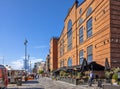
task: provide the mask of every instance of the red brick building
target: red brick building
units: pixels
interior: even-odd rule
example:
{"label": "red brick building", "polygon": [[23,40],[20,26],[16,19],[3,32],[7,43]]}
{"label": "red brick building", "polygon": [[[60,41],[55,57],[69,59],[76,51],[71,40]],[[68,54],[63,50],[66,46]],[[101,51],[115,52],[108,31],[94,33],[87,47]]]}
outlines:
{"label": "red brick building", "polygon": [[[105,60],[108,59],[108,62],[111,67],[120,67],[120,0],[84,0],[80,5],[77,0],[75,0],[75,2],[71,8],[70,9],[64,21],[64,27],[61,34],[59,39],[56,40],[56,44],[54,48],[53,45],[51,45],[50,57],[52,57],[53,54],[51,55],[52,50],[55,48],[55,59],[52,65],[53,65],[57,66],[58,63],[58,68],[65,66],[70,66],[81,65],[83,58],[86,58],[88,62],[90,62],[94,61],[104,66],[105,64]],[[51,44],[52,44],[53,44],[53,40],[51,40]],[[56,63],[55,61],[56,59]]]}
{"label": "red brick building", "polygon": [[49,58],[50,62],[50,65],[49,63],[50,69],[50,71],[56,70],[58,67],[58,60],[57,56],[58,58],[57,52],[58,54],[58,48],[57,47],[58,41],[59,39],[55,37],[53,37],[50,42],[50,60]]}

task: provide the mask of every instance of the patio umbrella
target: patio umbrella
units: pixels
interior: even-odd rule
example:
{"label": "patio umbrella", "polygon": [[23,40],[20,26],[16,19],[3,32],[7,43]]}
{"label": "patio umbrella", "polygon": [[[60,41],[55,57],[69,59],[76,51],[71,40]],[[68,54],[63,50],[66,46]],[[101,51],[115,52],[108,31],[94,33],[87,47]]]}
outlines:
{"label": "patio umbrella", "polygon": [[80,71],[81,69],[81,72],[87,71],[88,69],[88,64],[86,59],[84,57],[81,67]]}
{"label": "patio umbrella", "polygon": [[106,72],[108,70],[110,70],[110,66],[107,58],[106,57],[105,64],[105,68]]}

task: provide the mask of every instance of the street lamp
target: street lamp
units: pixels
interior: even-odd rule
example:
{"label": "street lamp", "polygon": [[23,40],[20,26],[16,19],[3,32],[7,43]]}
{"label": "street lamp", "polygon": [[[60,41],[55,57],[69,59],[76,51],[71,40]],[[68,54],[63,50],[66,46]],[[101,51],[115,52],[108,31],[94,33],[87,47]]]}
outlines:
{"label": "street lamp", "polygon": [[25,56],[24,65],[24,69],[27,70],[27,44],[28,42],[25,38],[24,46],[25,44]]}

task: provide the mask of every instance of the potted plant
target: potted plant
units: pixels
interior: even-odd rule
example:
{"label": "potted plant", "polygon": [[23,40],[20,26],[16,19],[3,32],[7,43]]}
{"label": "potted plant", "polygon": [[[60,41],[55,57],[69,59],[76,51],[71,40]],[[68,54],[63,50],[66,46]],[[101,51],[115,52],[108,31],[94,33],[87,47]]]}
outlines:
{"label": "potted plant", "polygon": [[114,73],[112,77],[112,83],[116,85],[117,83],[118,78],[118,74],[116,73]]}

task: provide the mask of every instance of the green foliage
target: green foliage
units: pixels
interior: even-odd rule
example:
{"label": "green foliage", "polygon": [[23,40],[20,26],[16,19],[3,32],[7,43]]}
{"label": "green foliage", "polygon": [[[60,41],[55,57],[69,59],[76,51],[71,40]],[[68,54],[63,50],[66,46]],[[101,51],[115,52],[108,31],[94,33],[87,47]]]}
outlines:
{"label": "green foliage", "polygon": [[114,78],[116,82],[118,79],[118,74],[116,73],[114,73],[112,77],[113,80]]}
{"label": "green foliage", "polygon": [[110,77],[113,73],[113,71],[106,71],[105,73],[105,77],[107,78],[111,78]]}
{"label": "green foliage", "polygon": [[77,78],[80,78],[81,76],[80,72],[77,73]]}
{"label": "green foliage", "polygon": [[116,68],[112,71],[114,71],[114,73],[118,73],[119,70],[120,72],[120,68]]}
{"label": "green foliage", "polygon": [[39,70],[39,74],[43,74],[45,72],[43,70]]}
{"label": "green foliage", "polygon": [[81,78],[83,75],[81,72],[77,72],[77,78]]}
{"label": "green foliage", "polygon": [[63,77],[65,72],[64,71],[60,71],[60,76],[62,76]]}
{"label": "green foliage", "polygon": [[68,73],[64,73],[64,76],[68,76]]}
{"label": "green foliage", "polygon": [[118,82],[118,85],[120,85],[120,82]]}

